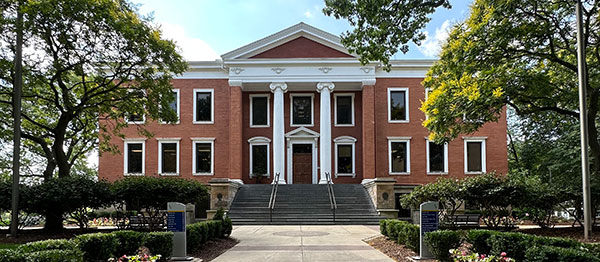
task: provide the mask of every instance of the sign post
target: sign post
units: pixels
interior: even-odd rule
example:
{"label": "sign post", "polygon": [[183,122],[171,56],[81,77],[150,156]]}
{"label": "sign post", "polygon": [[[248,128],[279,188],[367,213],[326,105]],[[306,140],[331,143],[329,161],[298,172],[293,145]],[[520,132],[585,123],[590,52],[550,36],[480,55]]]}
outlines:
{"label": "sign post", "polygon": [[168,202],[167,205],[167,230],[174,233],[173,240],[173,251],[171,260],[180,261],[189,261],[194,258],[187,256],[186,243],[186,207],[184,204],[176,202]]}
{"label": "sign post", "polygon": [[433,255],[428,248],[424,242],[425,233],[434,231],[438,230],[439,226],[439,203],[436,201],[431,201],[420,204],[420,250],[419,259],[424,259],[433,258]]}

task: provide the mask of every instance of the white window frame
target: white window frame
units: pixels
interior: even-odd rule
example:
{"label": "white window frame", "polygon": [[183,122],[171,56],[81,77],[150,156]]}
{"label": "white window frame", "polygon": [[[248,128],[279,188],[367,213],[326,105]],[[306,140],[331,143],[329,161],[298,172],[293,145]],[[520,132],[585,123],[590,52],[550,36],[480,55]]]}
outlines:
{"label": "white window frame", "polygon": [[[464,143],[463,142],[464,152],[464,170],[465,174],[481,174],[486,173],[486,143],[487,137],[463,137]],[[481,153],[482,171],[468,171],[468,164],[467,143],[470,142],[481,142]]]}
{"label": "white window frame", "polygon": [[[356,165],[355,146],[357,139],[353,137],[349,136],[341,136],[334,139],[335,163],[335,177],[344,176],[355,178],[356,174]],[[352,147],[352,173],[338,173],[338,146],[340,145],[351,145]]]}
{"label": "white window frame", "polygon": [[[337,127],[354,127],[355,125],[355,97],[354,93],[334,93],[334,126]],[[337,114],[338,116],[337,107],[337,101],[339,96],[350,96],[351,98],[351,124],[338,124],[337,121]]]}
{"label": "white window frame", "polygon": [[[214,102],[214,89],[194,89],[193,92],[193,124],[214,124],[215,103]],[[209,121],[196,121],[196,117],[197,111],[196,109],[197,105],[197,93],[207,93],[207,92],[211,93],[211,120]]]}
{"label": "white window frame", "polygon": [[267,147],[267,177],[270,177],[270,144],[271,140],[269,138],[265,137],[253,137],[248,140],[249,146],[249,177],[253,179],[253,159],[252,148],[253,146],[266,145]]}
{"label": "white window frame", "polygon": [[[127,116],[124,117],[127,124],[134,124],[138,125],[145,124],[146,120],[145,114],[142,114],[142,121],[130,121]],[[135,90],[133,89],[128,89],[128,92],[132,92]],[[141,91],[145,93],[147,92],[143,91]]]}
{"label": "white window frame", "polygon": [[[214,164],[215,160],[214,155],[215,155],[214,148],[214,144],[215,138],[191,138],[192,142],[192,175],[195,176],[210,176],[214,175]],[[200,173],[196,172],[196,144],[198,144],[199,143],[210,143],[211,145],[211,169],[209,173]]]}
{"label": "white window frame", "polygon": [[[123,172],[124,176],[144,176],[145,174],[145,152],[146,154],[145,146],[146,138],[126,138],[128,139],[123,139],[124,143],[124,151],[123,158],[124,156],[123,168]],[[141,143],[142,145],[142,172],[140,173],[129,173],[127,172],[128,168],[128,145],[131,144],[138,144]]]}
{"label": "white window frame", "polygon": [[171,123],[169,123],[165,121],[161,120],[161,124],[180,124],[181,119],[180,108],[180,89],[171,89],[173,90],[171,91],[176,93],[176,100],[177,106],[176,110],[177,118],[178,119],[177,122]]}
{"label": "white window frame", "polygon": [[[250,104],[250,108],[249,113],[250,111],[250,117],[249,115],[250,122],[249,124],[251,128],[265,128],[270,127],[270,94],[253,94],[249,95]],[[253,125],[253,98],[257,98],[255,97],[266,97],[267,99],[267,124],[265,125]]]}
{"label": "white window frame", "polygon": [[[308,127],[313,127],[314,125],[314,106],[315,108],[314,99],[314,94],[312,93],[292,93],[294,94],[290,94],[290,103],[289,101],[290,107],[290,126],[293,127],[303,127],[301,126]],[[308,96],[312,97],[311,98],[311,123],[309,124],[294,124],[293,121],[293,101],[294,97],[306,97]]]}
{"label": "white window frame", "polygon": [[[410,157],[410,145],[411,137],[388,137],[388,171],[389,175],[410,175],[411,158]],[[391,144],[395,142],[405,142],[406,144],[406,149],[407,153],[406,155],[407,161],[407,165],[406,172],[392,172],[392,165]]]}
{"label": "white window frame", "polygon": [[432,141],[431,141],[427,138],[425,138],[426,142],[426,153],[427,173],[429,175],[444,175],[448,174],[448,143],[444,143],[444,153],[443,151],[444,157],[444,171],[440,172],[436,171],[437,172],[432,172],[430,168],[430,142],[434,142]]}
{"label": "white window frame", "polygon": [[[180,172],[180,142],[181,138],[157,138],[158,144],[158,174],[162,176],[179,176]],[[175,143],[176,145],[176,172],[174,173],[163,173],[162,170],[162,147],[164,143]]]}
{"label": "white window frame", "polygon": [[[388,116],[388,122],[391,123],[409,123],[410,110],[409,103],[409,88],[401,87],[389,87],[387,91],[387,98],[388,102],[387,106]],[[391,92],[395,92],[396,91],[404,91],[405,93],[405,109],[406,119],[404,120],[392,120],[391,117]]]}

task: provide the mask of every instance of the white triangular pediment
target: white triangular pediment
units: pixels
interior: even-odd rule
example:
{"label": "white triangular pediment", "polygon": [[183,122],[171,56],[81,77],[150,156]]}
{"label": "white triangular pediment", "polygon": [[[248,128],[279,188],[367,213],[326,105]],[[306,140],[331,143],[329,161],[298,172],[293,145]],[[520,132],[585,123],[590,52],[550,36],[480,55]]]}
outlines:
{"label": "white triangular pediment", "polygon": [[279,46],[283,44],[298,38],[304,37],[323,45],[354,57],[358,57],[350,53],[341,43],[341,39],[337,36],[301,22],[295,25],[256,41],[224,54],[221,56],[223,60],[246,59],[263,52]]}
{"label": "white triangular pediment", "polygon": [[285,134],[285,137],[288,138],[316,138],[320,136],[318,132],[312,130],[305,127],[300,127],[298,128],[293,130]]}

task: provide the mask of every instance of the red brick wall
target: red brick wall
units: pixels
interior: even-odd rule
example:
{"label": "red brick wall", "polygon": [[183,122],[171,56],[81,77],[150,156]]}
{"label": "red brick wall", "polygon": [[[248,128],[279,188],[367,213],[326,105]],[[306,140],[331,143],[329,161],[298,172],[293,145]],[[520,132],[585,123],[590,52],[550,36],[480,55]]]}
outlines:
{"label": "red brick wall", "polygon": [[352,56],[326,46],[304,37],[300,37],[251,57],[252,58],[307,58],[330,57],[352,57]]}
{"label": "red brick wall", "polygon": [[[409,185],[416,185],[435,181],[441,175],[426,175],[426,139],[428,132],[421,124],[425,117],[424,113],[419,109],[425,97],[424,89],[421,84],[422,78],[412,78],[394,79],[378,78],[375,87],[375,101],[380,101],[375,104],[376,154],[376,177],[390,177],[395,178],[398,184]],[[505,112],[497,123],[486,123],[479,131],[465,136],[487,137],[486,144],[486,170],[490,172],[495,170],[500,173],[506,173],[508,169],[507,157],[506,130],[507,125]],[[411,137],[410,146],[410,175],[389,175],[388,140],[389,136]],[[388,123],[388,103],[387,91],[388,87],[409,87],[409,123]],[[464,141],[461,136],[449,143],[448,150],[448,176],[461,178],[466,176],[464,172]]]}

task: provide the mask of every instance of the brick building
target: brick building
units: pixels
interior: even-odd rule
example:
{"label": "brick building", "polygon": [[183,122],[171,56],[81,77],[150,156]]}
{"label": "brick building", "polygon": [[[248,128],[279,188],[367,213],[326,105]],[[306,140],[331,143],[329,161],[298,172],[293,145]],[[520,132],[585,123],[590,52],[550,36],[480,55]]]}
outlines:
{"label": "brick building", "polygon": [[[408,191],[416,185],[431,182],[441,176],[463,177],[492,171],[507,172],[506,120],[505,113],[497,123],[488,123],[476,133],[465,135],[445,145],[438,145],[427,141],[428,131],[421,125],[426,116],[418,109],[427,94],[421,83],[433,60],[393,60],[390,73],[383,70],[378,63],[363,65],[341,45],[338,37],[305,24],[301,23],[222,55],[222,61],[190,62],[189,70],[173,80],[174,95],[178,98],[172,105],[179,115],[179,123],[146,122],[147,129],[154,133],[154,138],[141,137],[133,126],[124,131],[126,139],[114,138],[112,142],[119,147],[121,154],[103,154],[99,161],[99,177],[113,181],[128,175],[173,176],[195,179],[205,183],[216,181],[243,184],[256,184],[258,175],[262,175],[262,183],[270,183],[276,173],[280,173],[279,182],[289,184],[316,184],[325,182],[325,173],[330,173],[335,184],[370,184],[380,181],[397,195]],[[379,209],[398,209],[393,203],[381,204],[374,198]],[[128,121],[143,123],[143,117]]]}

